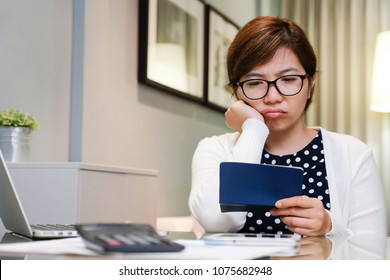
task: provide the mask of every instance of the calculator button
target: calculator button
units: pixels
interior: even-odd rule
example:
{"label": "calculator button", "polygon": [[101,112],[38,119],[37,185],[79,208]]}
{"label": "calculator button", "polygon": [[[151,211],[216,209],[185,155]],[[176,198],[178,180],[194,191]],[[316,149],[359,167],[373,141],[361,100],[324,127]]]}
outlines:
{"label": "calculator button", "polygon": [[122,243],[118,240],[113,239],[106,241],[106,245],[110,247],[118,247],[122,245]]}
{"label": "calculator button", "polygon": [[127,237],[123,235],[117,234],[115,234],[114,237],[118,240],[119,240],[125,244],[128,245],[132,245],[136,244],[136,242],[130,238]]}
{"label": "calculator button", "polygon": [[108,246],[113,247],[117,247],[121,245],[121,243],[120,241],[113,238],[109,236],[104,234],[99,234],[101,235],[96,236],[96,239],[101,241]]}
{"label": "calculator button", "polygon": [[151,236],[144,236],[143,238],[149,242],[153,244],[157,244],[161,242],[159,239]]}
{"label": "calculator button", "polygon": [[148,241],[143,238],[142,238],[138,236],[135,235],[131,237],[131,239],[138,243],[142,244],[143,245],[148,245],[149,243]]}

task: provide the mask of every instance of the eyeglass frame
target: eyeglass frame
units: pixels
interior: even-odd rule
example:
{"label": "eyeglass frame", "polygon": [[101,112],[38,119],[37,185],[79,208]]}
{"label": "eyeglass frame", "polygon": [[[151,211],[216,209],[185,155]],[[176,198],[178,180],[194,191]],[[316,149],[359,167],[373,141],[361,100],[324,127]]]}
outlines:
{"label": "eyeglass frame", "polygon": [[[279,77],[276,79],[272,81],[270,81],[263,79],[249,79],[241,82],[237,82],[237,84],[241,89],[242,91],[245,96],[246,97],[251,100],[258,100],[263,98],[267,95],[269,91],[270,85],[274,85],[279,94],[280,94],[284,96],[292,96],[296,95],[301,92],[303,87],[303,83],[306,78],[308,78],[309,75],[307,73],[303,75],[294,74],[290,75],[286,75]],[[286,77],[290,77],[291,76],[295,76],[300,78],[302,82],[301,88],[294,94],[288,95],[282,93],[276,84],[277,81],[281,79]],[[247,96],[245,93],[243,86],[246,82],[253,81],[255,80],[258,80],[263,81],[267,83],[267,90],[265,94],[261,97],[257,98],[252,98]]]}

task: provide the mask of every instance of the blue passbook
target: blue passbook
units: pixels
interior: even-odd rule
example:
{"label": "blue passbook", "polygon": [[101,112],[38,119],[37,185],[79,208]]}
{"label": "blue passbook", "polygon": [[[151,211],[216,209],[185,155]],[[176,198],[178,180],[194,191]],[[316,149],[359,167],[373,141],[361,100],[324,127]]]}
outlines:
{"label": "blue passbook", "polygon": [[272,208],[277,200],[298,195],[302,195],[303,175],[303,169],[298,167],[260,164],[233,162],[222,162],[220,165],[220,184],[219,201],[222,212],[243,211],[248,211],[254,207],[265,208]]}

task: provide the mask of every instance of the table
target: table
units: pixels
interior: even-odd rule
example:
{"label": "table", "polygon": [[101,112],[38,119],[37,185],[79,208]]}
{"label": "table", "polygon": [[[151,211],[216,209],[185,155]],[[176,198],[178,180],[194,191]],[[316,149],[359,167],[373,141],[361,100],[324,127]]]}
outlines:
{"label": "table", "polygon": [[[343,259],[350,260],[364,260],[368,259],[377,260],[390,259],[390,254],[389,247],[390,237],[385,238],[371,237],[363,237],[346,239],[333,237],[334,238],[320,237],[303,237],[300,242],[299,247],[299,251],[292,255],[290,250],[287,252],[279,252],[275,255],[265,256],[261,256],[260,259],[284,260],[287,259],[314,259],[318,260],[325,259],[339,260]],[[12,253],[0,252],[0,259],[4,260],[7,259],[91,259],[87,256],[51,255]],[[36,242],[31,240],[18,236],[12,234],[8,232],[0,231],[1,240],[1,244],[9,243],[32,242]],[[173,240],[196,240],[196,235],[192,232],[168,232],[166,238]],[[110,256],[99,256],[98,259],[115,259],[119,256],[112,255]],[[119,258],[132,259],[131,253],[127,256],[121,255]],[[94,255],[93,259],[98,258]]]}

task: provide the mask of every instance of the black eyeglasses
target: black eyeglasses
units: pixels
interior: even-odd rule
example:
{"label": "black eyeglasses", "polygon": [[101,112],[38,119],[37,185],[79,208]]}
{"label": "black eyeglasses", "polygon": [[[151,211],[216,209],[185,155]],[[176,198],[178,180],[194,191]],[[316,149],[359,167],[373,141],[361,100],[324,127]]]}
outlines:
{"label": "black eyeglasses", "polygon": [[261,79],[252,79],[236,83],[242,90],[245,96],[249,99],[253,100],[257,100],[265,97],[269,91],[269,87],[273,84],[280,94],[287,96],[292,96],[298,94],[302,89],[304,80],[309,75],[305,74],[306,75],[290,75],[282,76],[272,81]]}

